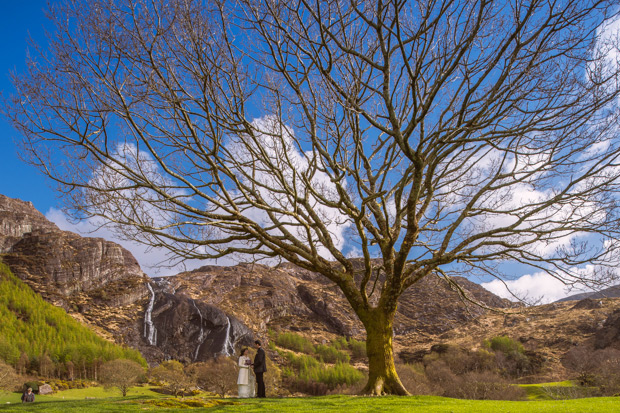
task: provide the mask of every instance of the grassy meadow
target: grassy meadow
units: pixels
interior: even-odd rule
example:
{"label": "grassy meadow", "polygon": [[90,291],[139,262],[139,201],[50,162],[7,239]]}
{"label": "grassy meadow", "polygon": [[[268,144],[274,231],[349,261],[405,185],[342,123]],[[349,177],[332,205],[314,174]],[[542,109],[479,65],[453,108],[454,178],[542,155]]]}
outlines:
{"label": "grassy meadow", "polygon": [[181,410],[223,412],[328,412],[344,411],[351,412],[375,412],[379,411],[400,412],[479,412],[483,413],[508,412],[512,413],[525,412],[593,412],[602,413],[620,411],[620,397],[590,398],[567,400],[495,401],[463,400],[432,396],[386,397],[327,396],[315,397],[252,399],[223,399],[198,396],[179,399],[157,393],[148,387],[133,387],[126,398],[119,397],[117,392],[103,390],[102,386],[85,389],[76,389],[59,392],[48,396],[38,396],[35,403],[26,405],[20,404],[20,395],[16,393],[0,396],[0,412],[88,413],[93,412],[175,412]]}

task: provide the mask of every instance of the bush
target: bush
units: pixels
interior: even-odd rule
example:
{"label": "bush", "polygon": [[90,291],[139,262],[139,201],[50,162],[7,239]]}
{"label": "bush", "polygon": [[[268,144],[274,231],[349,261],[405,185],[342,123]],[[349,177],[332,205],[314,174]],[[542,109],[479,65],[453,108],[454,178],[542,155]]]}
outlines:
{"label": "bush", "polygon": [[282,333],[278,335],[276,340],[276,344],[281,347],[289,349],[294,351],[301,352],[308,354],[313,354],[315,350],[314,346],[311,341],[304,337],[300,335],[293,333]]}
{"label": "bush", "polygon": [[34,393],[38,393],[39,387],[39,383],[35,381],[31,381],[23,384],[23,391],[27,390],[28,388],[32,388],[32,389]]}
{"label": "bush", "polygon": [[519,342],[507,336],[498,336],[486,341],[485,342],[486,346],[496,352],[501,352],[507,355],[520,354],[524,354],[524,349],[523,345]]}
{"label": "bush", "polygon": [[325,366],[313,367],[304,371],[300,371],[299,378],[304,381],[312,381],[325,384],[330,390],[340,385],[352,385],[358,383],[364,377],[362,373],[348,364],[342,363],[337,363],[334,367],[323,367]]}
{"label": "bush", "polygon": [[215,393],[221,396],[229,394],[236,394],[237,390],[237,384],[238,372],[236,363],[234,360],[224,357],[217,358],[204,362],[195,363],[187,367],[187,372],[194,380],[198,386],[204,390]]}
{"label": "bush", "polygon": [[395,366],[399,377],[404,387],[413,395],[430,395],[435,394],[429,381],[425,374],[423,364],[404,364],[400,363]]}
{"label": "bush", "polygon": [[287,379],[285,383],[291,391],[297,391],[313,395],[324,395],[328,390],[332,390],[339,386],[349,386],[357,384],[364,377],[362,373],[347,363],[337,362],[333,367],[327,367],[312,356],[304,355],[296,355],[290,352],[287,352],[282,355],[290,362],[290,367],[283,369],[283,374]]}
{"label": "bush", "polygon": [[303,380],[295,377],[290,377],[286,379],[285,385],[293,392],[297,392],[302,393],[313,396],[323,396],[327,394],[329,390],[328,385],[314,381]]}
{"label": "bush", "polygon": [[312,356],[304,355],[300,355],[298,356],[290,352],[286,352],[285,355],[286,359],[290,362],[291,366],[295,368],[296,370],[301,371],[319,367],[322,364]]}
{"label": "bush", "polygon": [[349,355],[339,350],[332,346],[321,345],[317,345],[315,349],[317,355],[321,358],[323,362],[328,363],[334,363],[338,362],[345,363],[349,363],[350,359]]}
{"label": "bush", "polygon": [[346,337],[340,336],[331,343],[333,347],[339,350],[347,349],[350,346]]}
{"label": "bush", "polygon": [[469,372],[460,377],[459,385],[455,390],[455,397],[467,399],[484,400],[524,400],[526,396],[525,390],[515,385],[510,384],[496,374],[489,371],[483,372]]}
{"label": "bush", "polygon": [[351,338],[348,344],[354,358],[364,358],[367,356],[366,351],[366,343],[365,341],[361,341]]}
{"label": "bush", "polygon": [[620,351],[612,348],[594,350],[584,345],[570,349],[563,358],[563,365],[576,373],[576,378],[582,386],[597,386],[601,395],[614,395],[620,392]]}
{"label": "bush", "polygon": [[531,364],[529,359],[525,352],[523,345],[519,342],[507,336],[498,336],[484,342],[486,346],[495,352],[496,358],[496,364],[504,376],[519,377],[531,372]]}
{"label": "bush", "polygon": [[184,366],[178,361],[172,360],[162,362],[159,366],[150,369],[149,373],[150,377],[160,383],[162,383],[165,389],[175,396],[189,392],[195,383],[193,377],[186,372]]}

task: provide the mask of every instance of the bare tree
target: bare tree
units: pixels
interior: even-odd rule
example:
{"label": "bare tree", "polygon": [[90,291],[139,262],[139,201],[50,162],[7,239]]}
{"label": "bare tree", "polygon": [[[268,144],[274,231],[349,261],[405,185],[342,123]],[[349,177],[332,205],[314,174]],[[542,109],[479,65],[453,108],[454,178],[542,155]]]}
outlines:
{"label": "bare tree", "polygon": [[219,357],[205,362],[195,363],[188,366],[189,373],[195,380],[197,385],[204,390],[213,392],[223,396],[230,394],[236,394],[237,388],[238,369],[236,364],[233,360],[226,357]]}
{"label": "bare tree", "polygon": [[13,367],[2,360],[0,360],[0,394],[10,392],[15,390],[18,386],[18,377]]}
{"label": "bare tree", "polygon": [[[179,259],[282,259],[322,274],[339,287],[366,328],[369,375],[366,393],[406,394],[393,366],[392,325],[399,295],[422,278],[433,274],[450,281],[453,274],[485,274],[505,280],[502,263],[520,263],[549,274],[566,283],[601,283],[612,277],[608,269],[618,263],[618,154],[618,37],[605,35],[616,21],[614,0],[404,1],[190,1],[95,1],[53,3],[50,15],[56,25],[49,44],[31,58],[25,73],[12,77],[17,94],[3,105],[22,137],[24,157],[60,184],[68,209],[77,218],[90,218],[113,227],[126,238],[167,249]],[[355,266],[354,257],[361,257],[362,270]]]}
{"label": "bare tree", "polygon": [[195,379],[186,371],[184,366],[179,361],[173,360],[169,360],[163,362],[156,367],[150,369],[149,374],[151,377],[158,381],[175,396],[181,395],[181,398],[195,386]]}
{"label": "bare tree", "polygon": [[126,359],[117,359],[106,362],[100,367],[100,379],[106,388],[116,388],[120,390],[123,397],[125,397],[130,387],[134,386],[145,373],[145,368],[135,361]]}

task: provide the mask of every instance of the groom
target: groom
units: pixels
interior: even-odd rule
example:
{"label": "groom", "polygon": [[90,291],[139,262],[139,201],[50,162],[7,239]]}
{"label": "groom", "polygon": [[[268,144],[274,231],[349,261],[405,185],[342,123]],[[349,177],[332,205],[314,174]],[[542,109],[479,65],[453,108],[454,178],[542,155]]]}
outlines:
{"label": "groom", "polygon": [[256,340],[255,345],[257,352],[253,364],[253,369],[255,373],[257,385],[257,397],[261,398],[265,398],[265,387],[263,375],[266,370],[266,360],[265,351],[262,349],[260,340]]}

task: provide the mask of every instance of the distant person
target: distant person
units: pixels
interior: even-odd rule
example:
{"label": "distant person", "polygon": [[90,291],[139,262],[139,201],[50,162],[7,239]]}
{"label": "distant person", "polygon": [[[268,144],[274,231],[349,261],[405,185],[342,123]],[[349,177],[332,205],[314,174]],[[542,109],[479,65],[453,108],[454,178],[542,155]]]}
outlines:
{"label": "distant person", "polygon": [[36,401],[35,400],[35,395],[33,392],[31,387],[30,387],[22,394],[21,399],[22,403],[27,403]]}
{"label": "distant person", "polygon": [[258,350],[254,359],[253,368],[256,376],[257,390],[257,397],[261,398],[265,398],[265,387],[263,375],[266,370],[266,360],[265,351],[262,349],[260,340],[255,340],[255,346]]}
{"label": "distant person", "polygon": [[237,385],[238,383],[238,397],[245,398],[254,397],[255,393],[255,383],[253,375],[250,370],[252,364],[250,359],[247,355],[247,348],[242,348],[238,362],[239,370]]}

